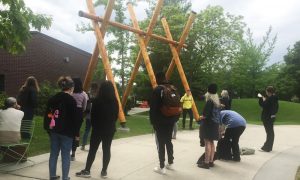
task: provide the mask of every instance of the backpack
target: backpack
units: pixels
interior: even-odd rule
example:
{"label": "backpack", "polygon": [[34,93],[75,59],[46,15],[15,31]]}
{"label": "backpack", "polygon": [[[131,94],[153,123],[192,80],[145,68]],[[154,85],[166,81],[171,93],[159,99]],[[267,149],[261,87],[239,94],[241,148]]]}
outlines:
{"label": "backpack", "polygon": [[172,85],[161,85],[163,88],[163,90],[161,94],[162,101],[162,105],[160,109],[162,114],[167,117],[178,116],[181,114],[182,110],[179,93],[178,93],[176,88]]}
{"label": "backpack", "polygon": [[221,118],[220,111],[221,111],[220,107],[217,107],[214,105],[212,114],[212,118],[213,122],[218,123],[216,124],[221,124]]}
{"label": "backpack", "polygon": [[48,108],[45,119],[47,124],[50,126],[48,127],[51,132],[61,132],[65,130],[66,124],[66,108],[62,101],[56,105],[52,105],[52,106]]}

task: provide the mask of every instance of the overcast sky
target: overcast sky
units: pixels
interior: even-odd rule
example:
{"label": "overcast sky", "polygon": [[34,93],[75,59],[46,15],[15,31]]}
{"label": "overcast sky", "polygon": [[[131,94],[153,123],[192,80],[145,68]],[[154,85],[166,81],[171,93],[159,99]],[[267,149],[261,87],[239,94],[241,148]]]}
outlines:
{"label": "overcast sky", "polygon": [[[254,38],[257,42],[261,42],[263,36],[271,25],[273,28],[273,35],[277,34],[278,37],[275,49],[270,59],[269,65],[283,60],[283,56],[287,53],[287,47],[289,46],[293,47],[294,43],[300,40],[300,13],[299,9],[300,5],[300,0],[220,0],[191,0],[192,4],[192,9],[197,13],[204,9],[209,5],[221,5],[225,10],[227,12],[234,15],[241,15],[244,17],[244,21],[253,33]],[[92,53],[94,47],[96,42],[93,32],[89,32],[84,34],[76,31],[76,24],[80,24],[82,22],[91,22],[78,16],[78,11],[81,10],[87,11],[85,0],[25,0],[26,6],[30,7],[34,12],[39,13],[47,14],[52,16],[53,20],[51,28],[48,30],[43,29],[42,32],[43,33],[88,52]],[[146,17],[145,13],[146,3],[140,2],[135,9],[138,19],[141,20]],[[98,11],[97,15],[103,16],[103,11]]]}

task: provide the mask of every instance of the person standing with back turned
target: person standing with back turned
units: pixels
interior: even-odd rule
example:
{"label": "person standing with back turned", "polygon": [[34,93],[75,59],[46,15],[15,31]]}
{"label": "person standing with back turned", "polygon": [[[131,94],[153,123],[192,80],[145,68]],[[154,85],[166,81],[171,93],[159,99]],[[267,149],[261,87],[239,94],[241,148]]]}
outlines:
{"label": "person standing with back turned", "polygon": [[268,152],[272,151],[273,147],[274,139],[274,127],[273,129],[275,118],[276,118],[276,114],[278,111],[279,106],[278,103],[278,98],[275,94],[275,90],[273,86],[268,86],[266,89],[266,93],[267,97],[264,97],[260,94],[258,94],[259,100],[259,104],[262,108],[261,120],[262,120],[265,130],[267,135],[266,140],[264,144],[261,148],[262,151]]}
{"label": "person standing with back turned", "polygon": [[[173,155],[173,145],[171,141],[172,139],[172,135],[174,123],[178,120],[180,113],[178,116],[174,116],[166,117],[166,116],[162,114],[161,107],[163,106],[163,102],[164,86],[170,86],[170,85],[167,81],[163,72],[160,72],[156,74],[156,80],[158,85],[153,91],[151,100],[150,105],[150,112],[149,114],[151,123],[155,131],[156,138],[160,165],[159,166],[154,168],[154,171],[160,174],[164,174],[166,173],[165,166],[165,146],[167,150],[168,159],[168,163],[166,166],[167,169],[173,169],[173,166],[172,168],[174,158]],[[178,97],[179,106],[180,104],[180,98]]]}
{"label": "person standing with back turned", "polygon": [[114,87],[111,81],[104,81],[100,86],[98,95],[93,101],[91,112],[91,120],[92,130],[90,142],[90,147],[86,163],[85,169],[81,170],[82,171],[76,173],[76,176],[88,178],[91,177],[90,172],[91,167],[93,163],[99,146],[102,141],[103,163],[101,174],[102,179],[107,177],[107,169],[110,161],[111,155],[111,146],[114,135],[116,131],[116,122],[118,117],[119,109],[118,102],[115,93]]}
{"label": "person standing with back turned", "polygon": [[70,167],[70,153],[71,151],[73,138],[79,130],[79,118],[77,118],[75,113],[76,109],[76,102],[72,95],[74,88],[74,83],[72,79],[68,77],[60,77],[58,81],[58,85],[62,91],[58,93],[49,99],[48,102],[44,118],[44,129],[49,133],[50,141],[50,153],[49,164],[50,180],[55,180],[60,179],[60,176],[56,175],[57,163],[58,157],[61,150],[62,168],[62,180],[68,180],[69,171]]}
{"label": "person standing with back turned", "polygon": [[[37,106],[37,99],[38,93],[40,90],[37,79],[33,76],[29,76],[26,80],[24,84],[21,88],[18,95],[17,99],[18,103],[21,107],[21,109],[20,110],[24,112],[24,116],[22,120],[31,120],[32,122],[34,115],[34,111]],[[21,138],[24,139],[30,139],[31,135],[31,134],[26,132],[22,132],[21,134]],[[21,125],[21,129],[23,129],[22,123]]]}

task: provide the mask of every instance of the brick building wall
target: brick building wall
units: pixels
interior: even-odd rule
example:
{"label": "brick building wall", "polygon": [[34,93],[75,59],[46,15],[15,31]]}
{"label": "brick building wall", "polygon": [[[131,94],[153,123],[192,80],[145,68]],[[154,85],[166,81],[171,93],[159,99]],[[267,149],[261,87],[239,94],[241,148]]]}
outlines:
{"label": "brick building wall", "polygon": [[0,48],[0,91],[4,91],[7,95],[12,96],[17,96],[18,91],[25,81],[28,76],[35,76],[40,83],[46,80],[56,84],[57,79],[62,75],[68,75],[74,77],[80,77],[83,82],[91,54],[72,46],[60,41],[38,32],[32,32],[32,37],[31,41],[27,44],[26,48],[26,52],[16,56],[8,54],[7,52]]}

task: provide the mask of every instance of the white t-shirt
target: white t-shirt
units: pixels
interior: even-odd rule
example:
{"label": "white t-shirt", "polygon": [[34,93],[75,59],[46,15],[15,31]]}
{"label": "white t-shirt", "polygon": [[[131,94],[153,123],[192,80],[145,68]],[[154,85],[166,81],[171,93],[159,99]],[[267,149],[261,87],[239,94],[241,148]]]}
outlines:
{"label": "white t-shirt", "polygon": [[20,132],[21,122],[24,115],[24,112],[21,111],[14,108],[7,108],[9,109],[1,110],[0,111],[0,143],[14,143],[19,141],[20,139]]}

